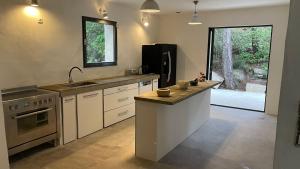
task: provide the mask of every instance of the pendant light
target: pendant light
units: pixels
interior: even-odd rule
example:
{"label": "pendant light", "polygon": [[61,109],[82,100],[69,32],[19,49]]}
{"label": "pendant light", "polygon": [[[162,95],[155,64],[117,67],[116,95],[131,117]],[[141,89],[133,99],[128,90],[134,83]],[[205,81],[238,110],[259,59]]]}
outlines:
{"label": "pendant light", "polygon": [[187,24],[192,25],[198,25],[202,24],[202,23],[199,18],[198,14],[197,9],[198,0],[197,0],[193,1],[193,2],[195,6],[195,8],[191,21]]}
{"label": "pendant light", "polygon": [[150,13],[155,13],[160,12],[160,10],[159,6],[155,0],[145,0],[145,1],[142,5],[140,9],[141,12]]}

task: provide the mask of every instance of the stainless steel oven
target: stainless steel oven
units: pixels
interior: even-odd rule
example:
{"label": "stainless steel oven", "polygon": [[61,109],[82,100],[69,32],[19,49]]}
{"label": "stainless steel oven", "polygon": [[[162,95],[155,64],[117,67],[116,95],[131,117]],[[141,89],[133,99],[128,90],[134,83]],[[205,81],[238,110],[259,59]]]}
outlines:
{"label": "stainless steel oven", "polygon": [[38,89],[24,92],[12,93],[7,93],[3,95],[3,104],[5,119],[6,134],[9,154],[11,155],[45,142],[52,140],[55,141],[58,137],[57,130],[58,132],[57,98],[57,94],[52,92]]}

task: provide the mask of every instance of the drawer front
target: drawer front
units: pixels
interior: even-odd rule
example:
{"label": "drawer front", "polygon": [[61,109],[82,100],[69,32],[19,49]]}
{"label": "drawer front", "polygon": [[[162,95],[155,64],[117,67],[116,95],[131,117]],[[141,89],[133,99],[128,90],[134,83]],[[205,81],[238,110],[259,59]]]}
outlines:
{"label": "drawer front", "polygon": [[107,127],[111,125],[121,121],[125,119],[129,118],[135,115],[135,104],[131,104],[110,111],[104,112],[104,126]]}
{"label": "drawer front", "polygon": [[122,92],[133,89],[137,89],[138,87],[138,83],[133,83],[135,84],[132,84],[121,86],[116,87],[107,89],[104,90],[104,95],[108,95],[120,92]]}
{"label": "drawer front", "polygon": [[138,88],[134,89],[133,89],[126,91],[116,93],[104,96],[104,111],[107,111],[121,107],[129,104],[134,103],[134,96],[137,96],[138,94]]}

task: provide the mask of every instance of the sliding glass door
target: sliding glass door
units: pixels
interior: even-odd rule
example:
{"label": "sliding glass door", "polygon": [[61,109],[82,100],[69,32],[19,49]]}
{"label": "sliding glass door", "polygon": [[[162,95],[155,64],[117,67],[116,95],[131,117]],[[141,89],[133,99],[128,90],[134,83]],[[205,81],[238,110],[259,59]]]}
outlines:
{"label": "sliding glass door", "polygon": [[265,25],[263,26],[253,26],[231,27],[217,27],[209,29],[208,67],[207,71],[207,75],[210,80],[220,81],[223,83],[215,88],[212,92],[212,96],[211,103],[215,105],[265,112],[265,105],[268,77],[272,35],[272,25]]}

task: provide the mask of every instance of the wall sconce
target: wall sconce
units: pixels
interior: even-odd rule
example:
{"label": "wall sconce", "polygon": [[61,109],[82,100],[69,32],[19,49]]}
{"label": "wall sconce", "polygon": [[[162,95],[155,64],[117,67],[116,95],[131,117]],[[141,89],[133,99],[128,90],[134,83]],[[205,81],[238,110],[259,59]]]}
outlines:
{"label": "wall sconce", "polygon": [[99,15],[100,13],[101,18],[106,19],[110,18],[108,16],[108,12],[104,9],[100,8],[99,11]]}
{"label": "wall sconce", "polygon": [[38,0],[31,0],[30,5],[30,6],[34,7],[38,7],[39,5]]}
{"label": "wall sconce", "polygon": [[141,21],[144,26],[147,27],[150,25],[149,21],[149,17],[150,17],[148,14],[144,13],[142,15]]}
{"label": "wall sconce", "polygon": [[43,19],[40,15],[40,12],[38,8],[36,8],[40,5],[39,4],[38,0],[31,0],[26,2],[28,2],[28,7],[27,5],[24,9],[25,14],[31,17],[39,19],[37,21],[38,24],[42,24],[44,23]]}

